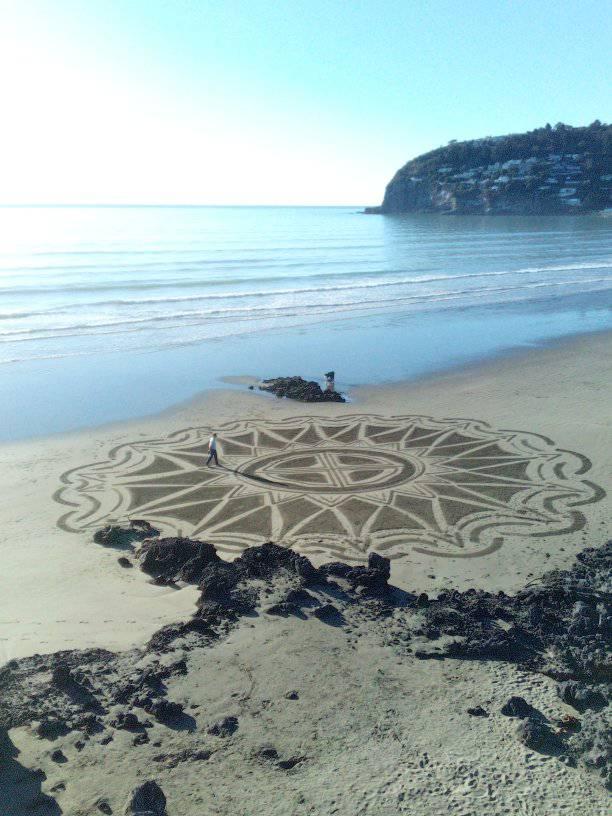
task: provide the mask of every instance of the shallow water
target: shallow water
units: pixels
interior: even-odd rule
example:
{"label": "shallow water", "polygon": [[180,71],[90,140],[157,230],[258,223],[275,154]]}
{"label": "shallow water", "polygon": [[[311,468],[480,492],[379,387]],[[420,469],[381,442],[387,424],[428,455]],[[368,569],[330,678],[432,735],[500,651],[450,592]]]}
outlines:
{"label": "shallow water", "polygon": [[314,377],[335,367],[341,385],[414,377],[522,345],[612,326],[612,222],[603,216],[507,218],[423,216],[365,216],[351,208],[0,208],[0,439],[49,433],[156,412],[217,383],[221,375],[298,373]]}

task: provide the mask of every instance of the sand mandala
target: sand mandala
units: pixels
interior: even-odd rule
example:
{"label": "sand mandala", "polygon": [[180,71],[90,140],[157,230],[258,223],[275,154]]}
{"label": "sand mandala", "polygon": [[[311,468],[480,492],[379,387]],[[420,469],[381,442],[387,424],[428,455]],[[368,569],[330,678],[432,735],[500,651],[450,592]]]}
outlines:
{"label": "sand mandala", "polygon": [[466,419],[437,419],[421,416],[346,415],[333,419],[305,416],[273,421],[236,421],[218,428],[221,467],[205,467],[209,427],[189,428],[160,439],[134,442],[111,449],[108,460],[67,471],[54,498],[71,509],[58,520],[59,527],[72,532],[93,531],[104,525],[143,517],[167,535],[184,535],[209,541],[229,556],[246,548],[272,540],[308,553],[361,562],[369,549],[395,559],[413,550],[446,557],[474,557],[494,551],[510,536],[543,537],[582,529],[586,517],[576,508],[597,501],[604,491],[582,477],[592,465],[584,456],[557,448],[550,439],[529,432],[493,429],[484,422]]}

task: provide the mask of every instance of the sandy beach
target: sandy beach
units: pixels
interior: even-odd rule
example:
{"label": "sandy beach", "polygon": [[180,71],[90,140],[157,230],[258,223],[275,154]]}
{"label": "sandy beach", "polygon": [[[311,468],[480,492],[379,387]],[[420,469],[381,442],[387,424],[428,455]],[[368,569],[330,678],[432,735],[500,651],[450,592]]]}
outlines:
{"label": "sandy beach", "polygon": [[[223,559],[234,559],[244,548],[275,540],[308,557],[316,567],[333,560],[359,566],[373,550],[390,559],[390,583],[402,591],[435,595],[449,589],[515,593],[553,569],[569,569],[582,548],[601,546],[610,536],[610,427],[612,335],[603,333],[565,341],[410,383],[354,389],[347,404],[300,404],[248,390],[219,389],[154,418],[2,446],[0,548],[2,557],[0,663],[68,649],[128,650],[141,647],[161,627],[190,619],[200,594],[195,586],[155,585],[141,569],[121,567],[117,550],[92,543],[95,530],[143,517],[167,536],[181,535],[212,542]],[[154,775],[168,796],[168,813],[322,813],[604,814],[607,793],[582,767],[572,768],[550,756],[526,751],[497,712],[509,696],[519,694],[550,718],[576,713],[556,697],[553,680],[504,663],[445,660],[420,661],[389,647],[389,631],[357,615],[346,630],[314,619],[261,616],[243,619],[211,648],[190,651],[188,674],[168,681],[175,699],[191,707],[196,731],[154,726],[150,745],[134,748],[131,736],[119,731],[110,745],[92,739],[83,750],[72,732],[55,744],[36,736],[31,724],[14,728],[9,734],[22,768],[42,768],[45,776],[33,780],[5,763],[3,813],[21,816],[41,792],[34,813],[118,813],[131,787]],[[241,723],[236,736],[194,738],[204,724],[234,713]],[[203,450],[210,431],[219,431],[222,469],[203,469]],[[188,749],[210,752],[206,762],[175,759]],[[465,718],[469,705],[485,705],[492,719]],[[304,757],[281,771],[279,761]],[[50,758],[55,748],[69,761]],[[300,700],[286,700],[293,688]]]}
{"label": "sandy beach", "polygon": [[609,816],[612,778],[612,125],[607,119],[609,33],[602,3],[461,3],[83,2],[30,0],[2,4],[0,176],[0,816]]}
{"label": "sandy beach", "polygon": [[[513,591],[548,568],[567,566],[581,547],[605,541],[610,535],[610,424],[612,343],[607,333],[573,340],[413,383],[353,390],[348,405],[308,405],[274,398],[252,391],[218,390],[155,418],[89,430],[84,432],[4,445],[0,478],[3,499],[0,540],[4,567],[3,612],[0,624],[0,654],[3,661],[37,652],[89,647],[124,648],[141,642],[160,626],[192,611],[195,595],[189,588],[180,592],[150,586],[138,570],[127,572],[116,565],[116,555],[92,544],[92,532],[109,520],[100,516],[92,527],[71,533],[57,525],[68,508],[54,499],[65,473],[91,463],[106,463],[110,450],[144,440],[166,438],[187,428],[204,428],[200,450],[205,450],[208,431],[239,421],[250,426],[308,416],[323,424],[328,418],[418,416],[440,420],[457,417],[488,423],[493,430],[516,429],[549,437],[557,448],[579,453],[590,461],[584,477],[609,494],[581,508],[586,520],[582,529],[549,537],[511,536],[501,548],[482,557],[462,558],[460,549],[446,551],[458,557],[443,557],[410,550],[392,561],[392,581],[405,589],[418,587],[429,593],[448,586]],[[355,550],[346,548],[343,556],[363,560]],[[330,560],[325,553],[308,552],[316,560]],[[108,482],[109,490],[121,469],[120,465]],[[195,460],[196,472],[204,461]]]}

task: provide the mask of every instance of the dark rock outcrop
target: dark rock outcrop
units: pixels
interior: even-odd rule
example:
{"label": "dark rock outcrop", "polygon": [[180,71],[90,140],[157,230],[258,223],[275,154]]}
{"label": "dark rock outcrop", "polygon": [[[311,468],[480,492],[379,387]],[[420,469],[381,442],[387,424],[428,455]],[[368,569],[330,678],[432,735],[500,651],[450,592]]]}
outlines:
{"label": "dark rock outcrop", "polygon": [[[502,592],[495,594],[477,590],[443,592],[422,611],[427,625],[434,626],[442,633],[457,636],[446,648],[446,653],[455,657],[502,660],[523,664],[534,670],[544,671],[558,680],[580,680],[588,684],[609,683],[612,679],[612,669],[609,658],[611,634],[608,598],[612,582],[612,541],[598,549],[587,549],[578,555],[572,570],[548,572],[536,586],[527,588],[511,597]],[[503,629],[497,621],[505,622]]]}
{"label": "dark rock outcrop", "polygon": [[[161,628],[144,648],[115,654],[99,649],[63,652],[11,661],[0,668],[0,730],[32,723],[39,736],[51,742],[70,732],[78,732],[70,742],[80,751],[93,736],[103,745],[113,740],[113,727],[124,731],[114,737],[139,745],[147,742],[141,735],[156,721],[152,734],[163,728],[194,730],[196,722],[180,704],[168,700],[171,677],[189,672],[191,653],[225,637],[243,615],[257,615],[273,601],[291,606],[292,614],[318,616],[324,623],[345,628],[348,637],[359,637],[363,628],[380,633],[383,643],[397,650],[398,658],[492,660],[516,663],[523,671],[544,673],[559,682],[559,698],[583,713],[580,719],[564,716],[562,703],[553,715],[560,731],[555,735],[545,717],[521,698],[511,698],[503,712],[525,721],[518,736],[529,749],[557,755],[591,770],[609,784],[612,767],[608,700],[611,678],[610,592],[612,588],[612,543],[581,552],[570,570],[550,572],[515,595],[474,590],[441,592],[434,598],[388,586],[390,561],[373,553],[363,567],[336,562],[318,568],[296,551],[271,543],[249,549],[232,562],[223,561],[209,543],[177,538],[148,538],[139,550],[139,557],[149,573],[168,581],[185,580],[197,585],[201,594],[194,618]],[[230,716],[211,726],[216,736],[228,736],[237,725]],[[479,706],[468,713],[485,717]],[[286,699],[298,699],[297,691],[289,693]]]}
{"label": "dark rock outcrop", "polygon": [[214,736],[225,737],[231,736],[238,728],[239,723],[237,717],[233,716],[226,716],[213,724],[208,728],[208,733]]}
{"label": "dark rock outcrop", "polygon": [[318,619],[327,623],[335,624],[339,624],[343,623],[342,615],[339,609],[331,603],[327,603],[316,607],[312,610],[312,614]]}
{"label": "dark rock outcrop", "polygon": [[567,681],[560,684],[557,689],[560,698],[567,704],[571,706],[581,713],[588,709],[600,710],[607,705],[607,700],[605,695],[602,690],[576,681]]}
{"label": "dark rock outcrop", "polygon": [[196,583],[200,578],[205,569],[209,564],[221,561],[214,548],[211,544],[187,538],[172,537],[147,540],[142,545],[139,552],[141,570],[157,578],[161,578],[165,581],[181,581]]}
{"label": "dark rock outcrop", "polygon": [[52,741],[68,733],[70,729],[65,720],[65,719],[51,715],[43,717],[36,729],[36,734],[40,737]]}
{"label": "dark rock outcrop", "polygon": [[161,699],[152,703],[152,705],[146,709],[155,719],[161,722],[168,722],[179,719],[183,716],[184,709],[182,705],[176,702]]}
{"label": "dark rock outcrop", "polygon": [[94,542],[101,545],[120,549],[131,549],[135,542],[141,542],[148,538],[159,536],[160,532],[146,521],[142,520],[132,520],[126,525],[109,525],[97,531],[93,537]]}
{"label": "dark rock outcrop", "polygon": [[526,718],[519,725],[516,732],[519,739],[527,748],[545,754],[555,755],[560,753],[563,749],[563,743],[556,734],[554,734],[546,723],[542,721]]}
{"label": "dark rock outcrop", "polygon": [[390,576],[390,560],[372,551],[368,556],[368,563],[367,567],[355,567],[345,576],[353,587],[360,586],[375,590],[384,590],[388,588],[388,580]]}
{"label": "dark rock outcrop", "polygon": [[116,717],[111,723],[116,729],[123,730],[135,730],[141,728],[142,724],[134,713],[130,711],[119,712]]}
{"label": "dark rock outcrop", "polygon": [[467,711],[468,714],[475,717],[480,717],[489,718],[489,713],[481,706],[475,706],[477,707],[468,708]]}
{"label": "dark rock outcrop", "polygon": [[589,712],[583,716],[580,727],[568,740],[568,748],[570,755],[587,768],[598,774],[607,788],[612,790],[612,729],[609,717],[603,716],[604,712],[599,713]]}
{"label": "dark rock outcrop", "polygon": [[308,559],[287,548],[271,543],[247,549],[233,562],[224,561],[218,556],[213,545],[203,542],[186,538],[159,538],[145,541],[139,551],[141,567],[144,571],[165,582],[183,581],[197,584],[201,592],[199,607],[208,609],[217,603],[229,607],[241,608],[251,604],[248,593],[239,591],[240,584],[252,579],[270,580],[281,571],[291,575],[304,587],[313,581],[324,580]]}
{"label": "dark rock outcrop", "polygon": [[135,788],[128,797],[124,812],[125,816],[165,816],[166,812],[166,797],[161,788],[154,780],[150,780]]}
{"label": "dark rock outcrop", "polygon": [[501,709],[502,714],[509,717],[524,718],[530,717],[535,709],[520,696],[513,696],[507,701]]}
{"label": "dark rock outcrop", "polygon": [[67,688],[74,682],[69,667],[64,663],[60,663],[52,670],[51,683],[59,688]]}
{"label": "dark rock outcrop", "polygon": [[320,385],[315,381],[307,381],[299,376],[293,376],[289,377],[280,377],[271,379],[263,380],[259,386],[260,390],[267,391],[274,394],[280,398],[285,397],[304,402],[345,402],[345,398],[336,391],[329,391],[321,389]]}
{"label": "dark rock outcrop", "polygon": [[346,580],[353,588],[360,587],[375,591],[388,590],[388,580],[390,576],[390,560],[372,551],[368,556],[367,566],[352,566],[339,562],[330,562],[321,566],[319,572],[324,575]]}

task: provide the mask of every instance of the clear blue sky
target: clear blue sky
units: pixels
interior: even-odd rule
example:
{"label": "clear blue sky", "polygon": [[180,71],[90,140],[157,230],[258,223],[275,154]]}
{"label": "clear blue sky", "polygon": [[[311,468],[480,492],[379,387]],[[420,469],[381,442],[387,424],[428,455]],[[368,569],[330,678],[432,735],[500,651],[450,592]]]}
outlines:
{"label": "clear blue sky", "polygon": [[601,0],[275,0],[0,0],[0,202],[377,204],[392,173],[409,158],[450,141],[520,131],[560,120],[573,125],[610,120],[612,6]]}

